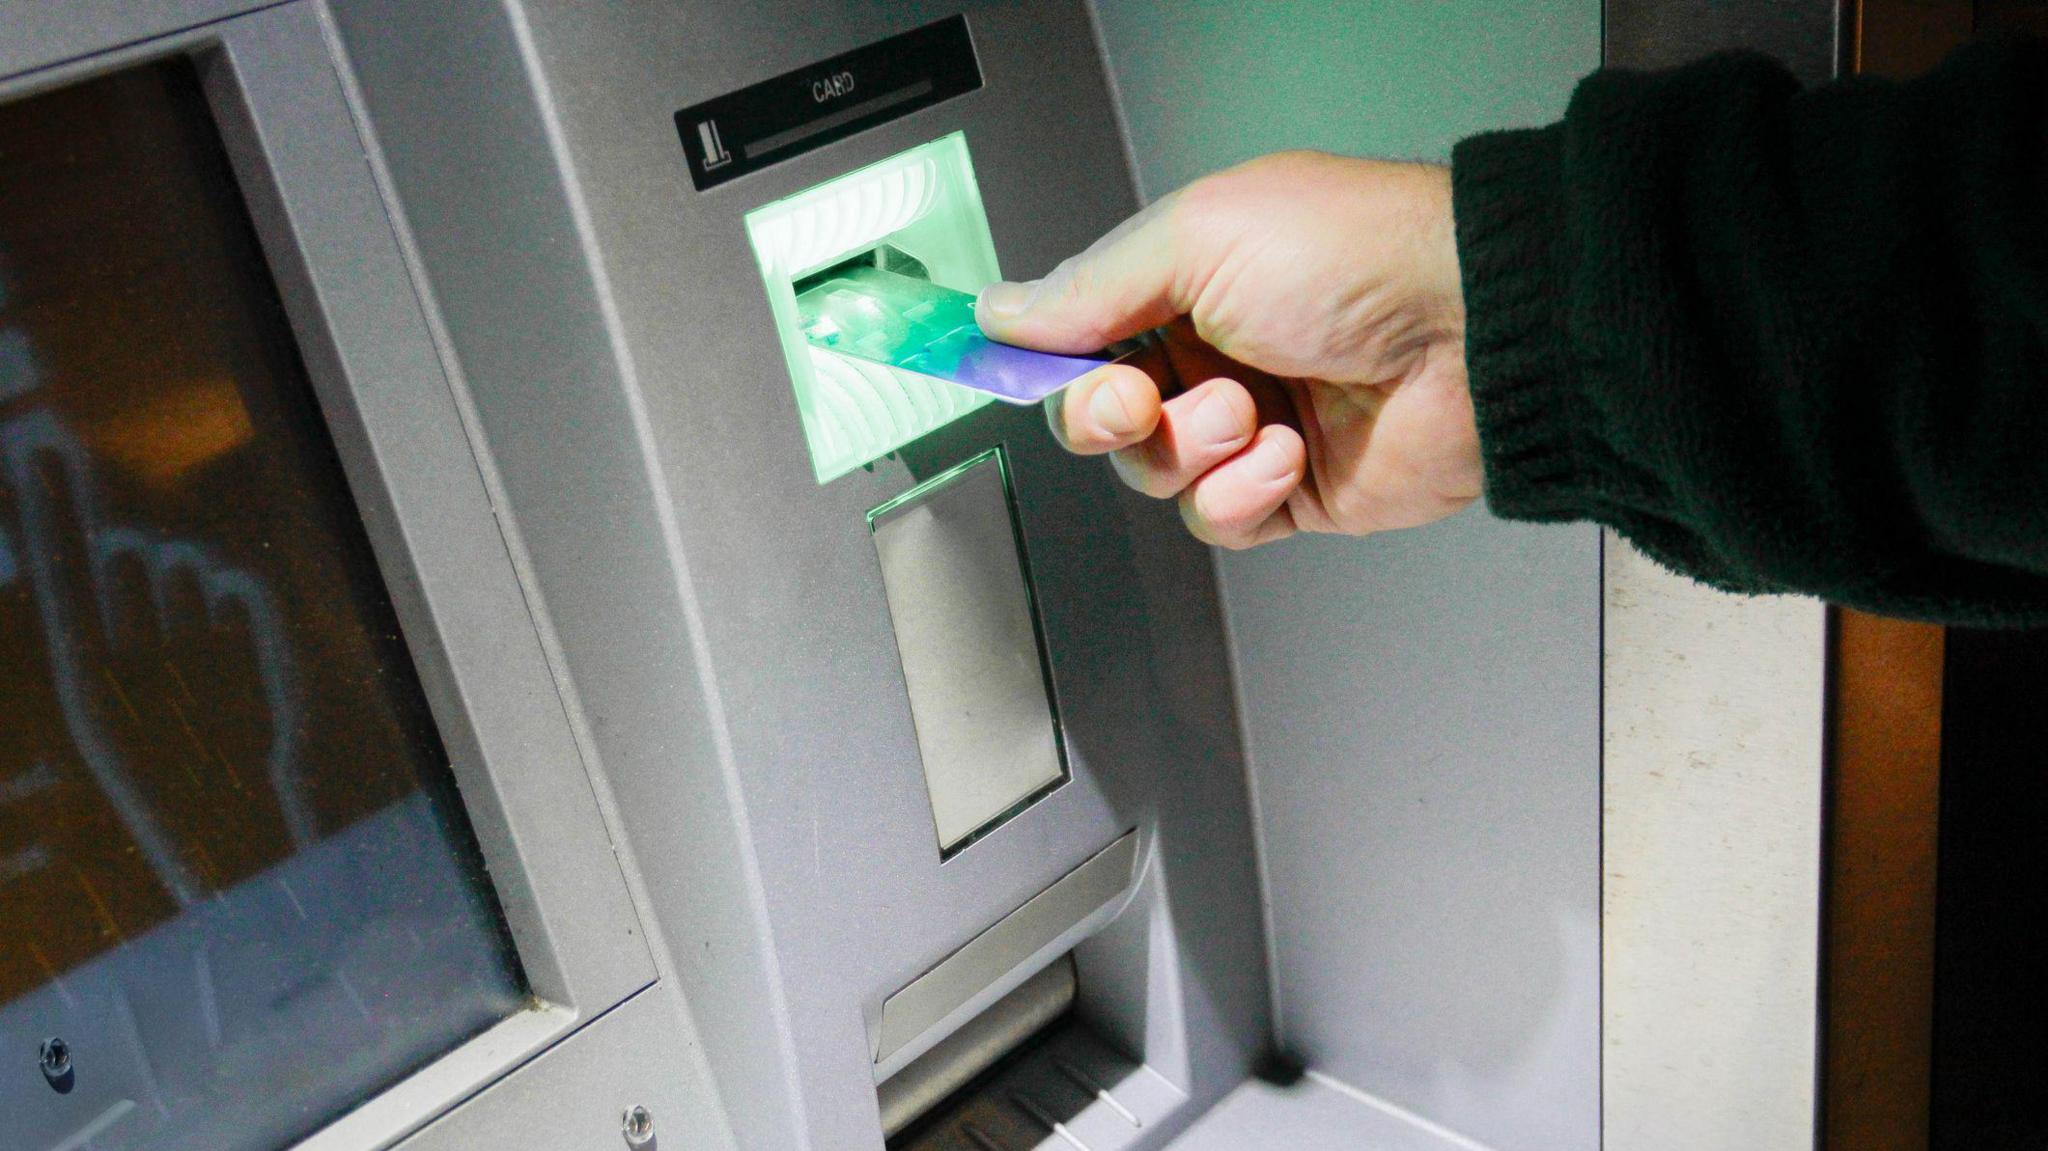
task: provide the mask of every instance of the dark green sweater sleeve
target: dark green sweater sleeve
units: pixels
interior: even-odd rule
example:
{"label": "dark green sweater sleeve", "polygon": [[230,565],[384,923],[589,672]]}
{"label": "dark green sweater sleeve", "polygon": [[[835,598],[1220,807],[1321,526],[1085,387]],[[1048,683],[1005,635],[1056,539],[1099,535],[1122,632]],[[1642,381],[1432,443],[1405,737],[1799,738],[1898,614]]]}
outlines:
{"label": "dark green sweater sleeve", "polygon": [[1797,591],[1884,613],[1980,624],[2048,623],[2048,49],[2030,41],[1975,43],[1915,82],[1851,80],[1806,90],[1764,57],[1730,54],[1666,73],[1600,72],[1581,83],[1560,125],[1469,138],[1453,153],[1454,204],[1468,315],[1467,355],[1492,509],[1509,519],[1602,521],[1672,568],[1732,591]]}

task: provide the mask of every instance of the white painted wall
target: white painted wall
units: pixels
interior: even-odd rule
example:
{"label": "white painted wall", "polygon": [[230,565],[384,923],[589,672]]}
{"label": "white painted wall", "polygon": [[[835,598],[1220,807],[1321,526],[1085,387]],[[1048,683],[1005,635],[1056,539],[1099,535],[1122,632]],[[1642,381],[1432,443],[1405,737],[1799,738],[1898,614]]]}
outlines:
{"label": "white painted wall", "polygon": [[1826,613],[1815,600],[1729,597],[1669,574],[1617,539],[1610,539],[1606,561],[1604,848],[1604,1151],[1793,1151],[1814,1145]]}

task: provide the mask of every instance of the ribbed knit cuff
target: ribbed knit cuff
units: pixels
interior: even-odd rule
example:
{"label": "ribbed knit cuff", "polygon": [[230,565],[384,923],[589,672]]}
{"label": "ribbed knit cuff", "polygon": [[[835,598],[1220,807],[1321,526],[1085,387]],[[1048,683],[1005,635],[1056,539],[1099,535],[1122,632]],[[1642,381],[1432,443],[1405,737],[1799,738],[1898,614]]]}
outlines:
{"label": "ribbed knit cuff", "polygon": [[1592,512],[1580,421],[1585,413],[1571,379],[1564,330],[1562,127],[1483,134],[1464,140],[1454,148],[1452,170],[1456,235],[1467,316],[1466,359],[1485,467],[1485,495],[1491,510],[1503,518],[1552,521],[1585,518]]}

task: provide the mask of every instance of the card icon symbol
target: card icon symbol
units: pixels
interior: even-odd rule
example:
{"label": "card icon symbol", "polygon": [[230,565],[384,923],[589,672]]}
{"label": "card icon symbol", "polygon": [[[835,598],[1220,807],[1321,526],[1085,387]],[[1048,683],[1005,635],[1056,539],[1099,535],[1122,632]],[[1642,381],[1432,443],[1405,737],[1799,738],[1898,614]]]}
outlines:
{"label": "card icon symbol", "polygon": [[703,155],[702,166],[704,170],[709,171],[723,166],[731,162],[731,157],[726,151],[721,141],[715,121],[707,120],[698,123],[697,128]]}

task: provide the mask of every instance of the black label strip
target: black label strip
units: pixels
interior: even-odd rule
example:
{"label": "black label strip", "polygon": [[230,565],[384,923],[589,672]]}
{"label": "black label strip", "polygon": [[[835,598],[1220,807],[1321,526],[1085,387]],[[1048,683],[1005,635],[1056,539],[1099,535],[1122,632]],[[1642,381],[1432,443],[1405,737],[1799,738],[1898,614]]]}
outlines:
{"label": "black label strip", "polygon": [[677,112],[675,119],[693,184],[701,191],[953,97],[981,88],[983,81],[964,16],[956,16],[770,79]]}

